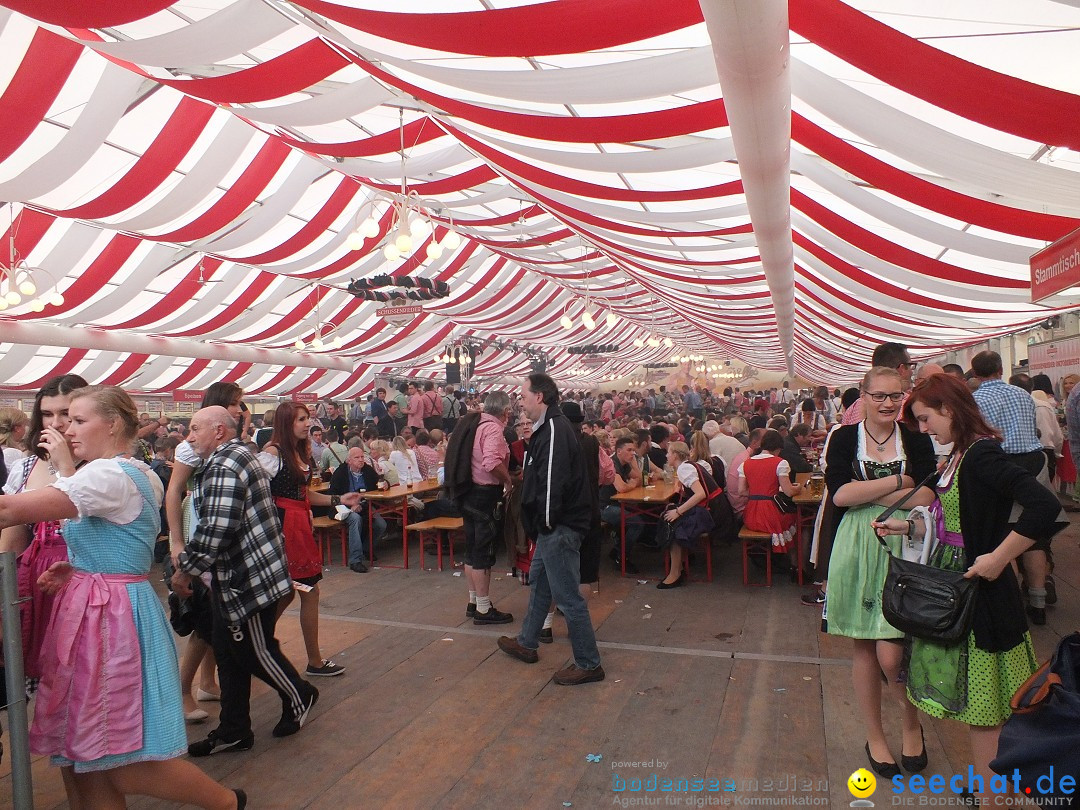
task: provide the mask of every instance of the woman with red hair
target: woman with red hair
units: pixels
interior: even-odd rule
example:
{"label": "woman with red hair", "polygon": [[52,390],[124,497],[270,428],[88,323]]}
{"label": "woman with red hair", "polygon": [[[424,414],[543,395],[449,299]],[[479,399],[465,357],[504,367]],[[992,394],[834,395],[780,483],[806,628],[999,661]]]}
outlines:
{"label": "woman with red hair", "polygon": [[[1048,537],[1064,525],[1056,497],[1024,469],[1012,462],[1001,447],[1001,435],[986,422],[966,385],[947,374],[934,374],[915,385],[903,409],[905,423],[937,438],[938,443],[954,445],[937,482],[932,510],[938,543],[929,560],[930,565],[983,578],[975,602],[973,629],[966,640],[949,648],[927,640],[913,639],[907,685],[908,695],[918,708],[934,717],[954,719],[969,725],[974,770],[986,785],[991,776],[990,761],[996,754],[1000,727],[1010,714],[1010,698],[1037,667],[1018,582],[1011,562],[1032,546],[1034,537]],[[879,535],[920,533],[919,522],[893,519],[873,524]],[[1014,501],[1024,510],[1013,526],[1009,521]]]}
{"label": "woman with red hair", "polygon": [[[305,405],[288,401],[277,408],[271,438],[259,458],[271,478],[271,490],[283,528],[284,544],[290,575],[300,593],[300,623],[308,660],[306,675],[331,677],[344,673],[344,667],[322,657],[319,641],[319,583],[322,578],[322,562],[321,551],[313,536],[311,506],[356,506],[361,498],[357,492],[340,496],[311,492],[309,486],[314,465],[311,458],[309,432],[310,413]],[[278,609],[280,615],[293,600],[291,596],[281,600]]]}

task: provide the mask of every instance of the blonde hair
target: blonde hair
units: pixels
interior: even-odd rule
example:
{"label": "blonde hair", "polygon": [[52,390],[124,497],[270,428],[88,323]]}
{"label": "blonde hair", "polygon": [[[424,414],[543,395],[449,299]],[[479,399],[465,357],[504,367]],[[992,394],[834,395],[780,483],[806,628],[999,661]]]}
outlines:
{"label": "blonde hair", "polygon": [[749,433],[749,428],[748,424],[744,418],[740,416],[732,416],[729,420],[729,425],[733,433],[733,434],[742,433]]}
{"label": "blonde hair", "polygon": [[676,455],[684,461],[690,460],[690,452],[689,448],[685,442],[677,441],[673,441],[668,443],[667,451],[672,454]]}
{"label": "blonde hair", "polygon": [[387,441],[380,439],[370,443],[369,448],[370,453],[377,458],[384,458],[388,456],[390,451],[390,446]]}
{"label": "blonde hair", "polygon": [[0,409],[0,446],[23,449],[15,442],[14,435],[20,426],[25,426],[29,428],[30,419],[24,412],[16,408],[4,407]]}
{"label": "blonde hair", "polygon": [[702,431],[694,431],[691,437],[690,456],[690,461],[702,461],[707,460],[711,457],[711,452],[708,439]]}
{"label": "blonde hair", "polygon": [[860,387],[862,393],[867,392],[872,381],[881,378],[891,379],[902,383],[902,378],[897,369],[880,366],[874,366],[865,374]]}
{"label": "blonde hair", "polygon": [[68,401],[73,402],[81,398],[89,398],[93,400],[98,413],[105,419],[119,424],[121,438],[132,441],[136,438],[139,425],[138,412],[132,399],[123,389],[113,386],[94,385],[73,390]]}
{"label": "blonde hair", "polygon": [[405,437],[400,436],[396,436],[392,443],[393,449],[405,453],[409,450]]}

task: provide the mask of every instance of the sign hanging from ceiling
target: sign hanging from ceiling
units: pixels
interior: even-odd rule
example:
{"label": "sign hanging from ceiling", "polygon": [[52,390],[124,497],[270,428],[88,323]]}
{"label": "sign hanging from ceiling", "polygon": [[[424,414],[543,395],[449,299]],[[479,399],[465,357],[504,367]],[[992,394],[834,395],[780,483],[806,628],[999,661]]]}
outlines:
{"label": "sign hanging from ceiling", "polygon": [[402,326],[411,322],[424,313],[421,305],[401,305],[399,306],[389,306],[376,309],[375,314],[393,325]]}
{"label": "sign hanging from ceiling", "polygon": [[1075,286],[1080,286],[1080,229],[1077,229],[1032,255],[1029,260],[1031,277],[1031,302],[1035,303],[1055,294]]}

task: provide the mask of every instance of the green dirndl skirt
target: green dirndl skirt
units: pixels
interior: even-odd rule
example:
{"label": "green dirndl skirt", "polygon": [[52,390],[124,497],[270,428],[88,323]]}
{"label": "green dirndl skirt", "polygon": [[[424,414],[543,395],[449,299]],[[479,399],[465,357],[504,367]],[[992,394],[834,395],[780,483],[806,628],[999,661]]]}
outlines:
{"label": "green dirndl skirt", "polygon": [[[882,613],[881,600],[890,557],[880,545],[871,523],[882,510],[881,505],[867,504],[849,508],[838,526],[831,551],[825,609],[826,627],[829,634],[861,639],[902,639],[904,634],[886,622]],[[896,535],[884,538],[894,553],[899,553],[901,538]],[[907,515],[903,510],[894,515],[902,519]]]}
{"label": "green dirndl skirt", "polygon": [[[975,726],[993,727],[1001,724],[1011,715],[1010,700],[1017,690],[1036,669],[1038,665],[1030,634],[1025,633],[1023,642],[1008,650],[994,653],[982,650],[975,645],[974,634],[970,633],[966,641],[948,648],[923,639],[912,638],[907,680],[908,698],[922,711],[934,717],[951,719]],[[942,544],[935,549],[928,564],[943,570],[962,571],[967,569],[963,547]]]}

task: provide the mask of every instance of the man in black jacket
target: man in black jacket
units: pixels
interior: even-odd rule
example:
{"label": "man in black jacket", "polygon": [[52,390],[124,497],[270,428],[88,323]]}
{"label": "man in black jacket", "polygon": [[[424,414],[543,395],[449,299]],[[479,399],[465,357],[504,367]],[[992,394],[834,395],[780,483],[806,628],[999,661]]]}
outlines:
{"label": "man in black jacket", "polygon": [[[362,447],[358,446],[349,449],[346,458],[346,463],[338,466],[330,481],[329,494],[341,496],[351,492],[375,490],[378,484],[378,474],[372,465],[368,464]],[[358,573],[366,573],[364,539],[368,525],[368,514],[369,504],[363,498],[358,505],[351,508],[345,518],[348,531],[348,563],[351,570]],[[373,545],[386,533],[386,521],[376,513],[372,518]]]}
{"label": "man in black jacket", "polygon": [[553,597],[565,616],[575,663],[554,673],[554,682],[561,685],[574,685],[603,680],[604,674],[587,604],[580,592],[580,546],[591,522],[592,504],[584,463],[576,434],[558,407],[559,392],[554,382],[547,374],[535,373],[528,377],[522,389],[522,406],[527,417],[535,423],[525,462],[522,486],[522,521],[527,534],[536,538],[536,548],[530,569],[531,593],[527,613],[517,639],[503,635],[498,641],[499,649],[526,663],[537,663],[540,634]]}
{"label": "man in black jacket", "polygon": [[803,449],[811,444],[810,426],[800,423],[791,427],[784,439],[784,445],[779,456],[788,462],[790,467],[790,479],[794,483],[796,474],[813,472],[813,468],[803,454]]}

